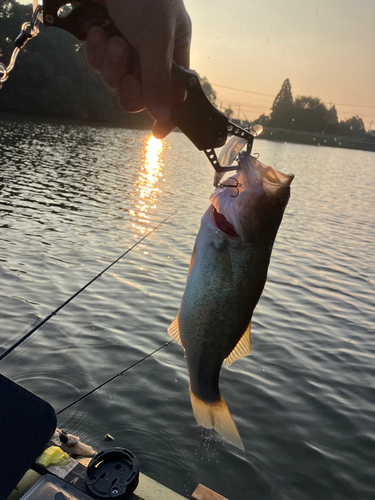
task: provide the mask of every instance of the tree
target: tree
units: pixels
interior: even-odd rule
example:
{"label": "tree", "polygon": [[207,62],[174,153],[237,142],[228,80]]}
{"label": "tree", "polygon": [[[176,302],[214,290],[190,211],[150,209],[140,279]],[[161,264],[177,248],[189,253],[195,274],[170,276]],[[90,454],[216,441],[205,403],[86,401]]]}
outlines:
{"label": "tree", "polygon": [[334,105],[328,110],[327,117],[327,123],[326,127],[325,132],[329,134],[337,134],[338,126],[338,118],[337,111]]}
{"label": "tree", "polygon": [[[337,110],[334,105],[328,109],[324,103],[318,98],[310,96],[298,96],[294,101],[292,95],[290,81],[286,79],[283,84],[273,103],[271,115],[267,117],[264,113],[251,123],[269,127],[279,127],[298,131],[334,134],[359,137],[366,137],[366,131],[362,119],[358,116],[354,116],[347,120],[338,122]],[[233,114],[229,107],[229,117]],[[225,111],[228,117],[228,110]]]}
{"label": "tree", "polygon": [[[31,15],[31,9],[12,0],[0,0],[0,56],[1,60],[7,67],[9,60],[14,48],[14,44],[13,42],[15,38],[19,33],[21,28],[21,24],[29,19]],[[22,22],[19,21],[23,16]]]}
{"label": "tree", "polygon": [[205,94],[212,103],[214,104],[216,103],[217,95],[216,93],[209,82],[206,77],[201,77],[200,80],[202,88]]}
{"label": "tree", "polygon": [[[105,122],[139,128],[151,128],[152,120],[147,113],[129,114],[122,112],[117,103],[117,96],[104,87],[100,80],[88,66],[84,55],[83,44],[70,34],[62,30],[41,25],[39,34],[24,47],[19,55],[14,69],[0,91],[0,112]],[[32,9],[31,5],[23,5],[13,0],[0,0],[0,60],[7,65],[14,46],[14,40],[19,33],[22,23],[31,19]]]}
{"label": "tree", "polygon": [[322,133],[326,129],[327,123],[328,110],[322,101],[318,98],[307,96],[299,96],[294,100],[293,113],[293,122],[292,129],[297,130]]}
{"label": "tree", "polygon": [[224,109],[224,113],[230,121],[232,118],[234,113],[231,107],[229,105],[229,107]]}
{"label": "tree", "polygon": [[344,121],[340,121],[338,128],[338,134],[340,135],[358,137],[365,137],[366,133],[363,120],[357,115]]}
{"label": "tree", "polygon": [[271,119],[270,126],[275,127],[289,128],[293,117],[293,100],[290,82],[288,78],[283,82],[282,86],[273,103],[271,115]]}
{"label": "tree", "polygon": [[270,117],[264,114],[261,114],[258,119],[254,120],[252,123],[253,125],[258,124],[262,125],[263,127],[265,126],[269,126],[270,121]]}

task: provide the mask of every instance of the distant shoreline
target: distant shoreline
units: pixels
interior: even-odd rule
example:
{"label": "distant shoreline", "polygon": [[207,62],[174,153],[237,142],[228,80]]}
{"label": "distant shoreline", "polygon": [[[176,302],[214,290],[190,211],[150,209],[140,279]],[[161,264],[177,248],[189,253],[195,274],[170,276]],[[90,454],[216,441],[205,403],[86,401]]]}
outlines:
{"label": "distant shoreline", "polygon": [[[26,115],[14,113],[5,113],[0,111],[0,120],[5,120],[17,122],[25,122],[27,121],[35,123],[44,123],[57,124],[70,125],[94,127],[100,127],[119,128],[141,130],[152,130],[152,127],[145,127],[140,124],[137,127],[135,123],[132,127],[125,125],[121,123],[111,122],[107,122],[88,120],[81,120],[70,118],[54,117],[35,115]],[[137,115],[135,113],[130,115]]]}
{"label": "distant shoreline", "polygon": [[[362,150],[375,152],[375,136],[371,141],[360,138],[348,137],[299,131],[277,128],[264,127],[264,129],[257,139],[265,139],[276,142],[294,143],[310,145]],[[20,122],[28,121],[36,123],[43,123],[66,124],[82,126],[120,128],[144,130],[151,130],[151,128],[137,127],[127,127],[121,124],[116,123],[69,119],[54,117],[47,117],[32,115],[25,115],[6,113],[0,112],[0,120],[6,120]]]}
{"label": "distant shoreline", "polygon": [[256,139],[265,139],[273,141],[321,146],[334,147],[370,151],[375,153],[375,137],[370,140],[366,140],[362,138],[348,137],[326,134],[322,134],[311,132],[307,132],[276,128],[270,128],[264,127],[262,134]]}

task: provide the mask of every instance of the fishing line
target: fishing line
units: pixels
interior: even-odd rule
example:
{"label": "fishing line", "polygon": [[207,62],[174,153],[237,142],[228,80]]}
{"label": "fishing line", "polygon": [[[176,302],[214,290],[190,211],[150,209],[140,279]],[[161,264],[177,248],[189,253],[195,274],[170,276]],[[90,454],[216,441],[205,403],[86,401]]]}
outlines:
{"label": "fishing line", "polygon": [[84,399],[116,378],[120,376],[145,360],[150,357],[158,351],[166,347],[172,343],[175,340],[173,339],[161,346],[128,367],[122,371],[113,376],[109,379],[90,391],[73,402],[55,414],[58,415],[62,413]]}
{"label": "fishing line", "polygon": [[4,352],[0,356],[0,362],[17,347],[21,344],[37,330],[54,316],[90,285],[102,275],[135,247],[140,243],[163,224],[178,211],[175,211],[167,217],[154,228],[150,231],[144,236],[140,239],[128,249],[120,256],[97,275],[56,309],[52,312],[46,317],[37,325],[33,328]]}

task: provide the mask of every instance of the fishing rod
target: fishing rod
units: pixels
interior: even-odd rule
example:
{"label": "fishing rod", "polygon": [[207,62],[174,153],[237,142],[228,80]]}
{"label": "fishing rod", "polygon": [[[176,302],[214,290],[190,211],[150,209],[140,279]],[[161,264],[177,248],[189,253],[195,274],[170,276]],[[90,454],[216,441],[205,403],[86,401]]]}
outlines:
{"label": "fishing rod", "polygon": [[54,316],[90,285],[106,272],[110,268],[139,244],[153,232],[166,222],[170,218],[178,211],[174,211],[173,213],[168,216],[154,228],[150,230],[147,234],[140,239],[109,265],[79,290],[75,293],[56,309],[47,316],[38,324],[34,327],[27,333],[4,352],[0,356],[0,362],[17,347],[21,344],[36,331]]}
{"label": "fishing rod", "polygon": [[120,376],[145,360],[150,357],[157,352],[171,344],[175,340],[173,339],[168,342],[157,348],[153,351],[131,365],[107,380],[84,395],[57,412],[56,415],[59,415],[79,402],[86,398],[93,393],[113,380]]}

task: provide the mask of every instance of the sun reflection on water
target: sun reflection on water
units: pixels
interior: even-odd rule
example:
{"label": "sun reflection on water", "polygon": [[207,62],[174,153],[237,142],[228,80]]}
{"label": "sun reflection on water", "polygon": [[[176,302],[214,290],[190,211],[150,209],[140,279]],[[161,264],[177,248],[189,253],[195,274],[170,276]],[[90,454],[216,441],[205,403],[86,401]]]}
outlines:
{"label": "sun reflection on water", "polygon": [[157,200],[161,191],[157,185],[159,180],[163,177],[162,169],[163,165],[162,161],[162,154],[165,146],[164,142],[155,138],[150,135],[145,146],[144,157],[144,161],[135,184],[135,190],[138,194],[135,204],[135,209],[130,211],[130,215],[134,217],[136,221],[131,225],[137,232],[143,235],[147,232],[153,229],[148,227],[151,220],[151,215],[150,210],[155,209]]}

